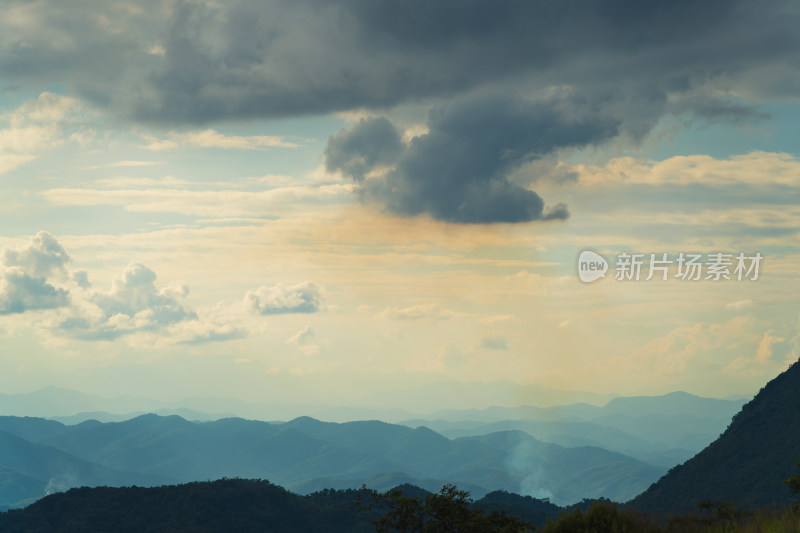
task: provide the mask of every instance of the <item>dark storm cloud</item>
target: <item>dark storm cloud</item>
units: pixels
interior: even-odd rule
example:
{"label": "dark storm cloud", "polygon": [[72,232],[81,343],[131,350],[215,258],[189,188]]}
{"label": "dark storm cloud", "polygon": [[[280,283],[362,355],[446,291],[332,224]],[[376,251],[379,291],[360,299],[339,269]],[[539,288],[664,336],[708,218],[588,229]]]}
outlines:
{"label": "dark storm cloud", "polygon": [[[384,118],[362,120],[350,130],[343,130],[330,137],[326,151],[328,170],[340,170],[362,183],[361,191],[364,198],[378,203],[390,211],[402,215],[427,214],[439,220],[462,223],[518,222],[567,218],[567,208],[560,204],[546,211],[542,198],[536,193],[510,181],[508,176],[524,163],[564,148],[585,146],[605,140],[619,133],[620,120],[603,115],[598,104],[566,95],[535,101],[515,95],[492,94],[461,99],[451,104],[434,107],[429,113],[428,132],[403,145],[396,127]],[[363,176],[380,165],[394,166],[385,176],[363,180]]]}
{"label": "dark storm cloud", "polygon": [[365,175],[377,167],[394,164],[402,153],[404,148],[400,133],[397,129],[387,118],[362,119],[351,130],[342,130],[338,133],[329,137],[324,153],[327,167],[331,171],[339,170],[359,181],[363,180]]}
{"label": "dark storm cloud", "polygon": [[619,0],[591,1],[561,0],[435,0],[341,0],[337,2],[314,0],[259,2],[251,1],[228,2],[223,10],[198,3],[180,3],[165,34],[165,62],[148,72],[149,97],[131,102],[135,115],[152,120],[197,121],[257,116],[274,117],[366,107],[376,108],[431,97],[449,96],[486,84],[524,83],[532,87],[560,84],[624,87],[636,92],[645,81],[667,91],[686,91],[716,76],[731,75],[792,59],[797,48],[796,26],[785,21],[797,12],[789,3],[773,2],[755,7],[742,1]]}
{"label": "dark storm cloud", "polygon": [[[800,88],[800,3],[793,0],[535,0],[233,0],[219,3],[194,0],[74,0],[6,1],[0,19],[0,79],[22,87],[57,87],[128,120],[172,128],[218,121],[280,118],[364,108],[389,112],[394,105],[423,103],[431,107],[427,133],[407,143],[389,119],[372,119],[331,137],[325,152],[327,167],[354,177],[365,200],[402,215],[427,214],[437,219],[461,223],[516,222],[567,217],[567,208],[560,204],[546,210],[541,196],[509,178],[521,165],[565,149],[595,145],[616,137],[635,142],[647,135],[662,116],[671,114],[700,120],[741,122],[762,117],[757,105],[772,98],[798,98]],[[368,174],[391,166],[382,178]]]}
{"label": "dark storm cloud", "polygon": [[129,117],[169,125],[207,123],[215,120],[282,117],[344,110],[359,107],[379,108],[422,99],[449,97],[483,85],[540,88],[565,84],[589,90],[619,89],[631,98],[645,83],[665,92],[701,92],[711,98],[716,90],[734,90],[752,97],[798,95],[798,3],[787,0],[752,2],[729,0],[599,0],[409,0],[401,2],[390,0],[234,0],[222,3],[189,1],[135,2],[84,0],[67,3],[51,0],[5,3],[0,21],[0,76],[16,84],[60,84],[87,100]]}

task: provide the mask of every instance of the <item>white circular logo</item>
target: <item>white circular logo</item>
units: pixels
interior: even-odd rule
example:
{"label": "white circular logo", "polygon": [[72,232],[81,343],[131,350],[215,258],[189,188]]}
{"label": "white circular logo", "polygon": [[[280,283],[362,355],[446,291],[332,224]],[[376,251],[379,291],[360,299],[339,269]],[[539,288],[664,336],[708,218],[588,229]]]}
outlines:
{"label": "white circular logo", "polygon": [[604,277],[608,269],[608,262],[601,255],[589,250],[583,250],[578,259],[578,275],[581,281],[586,283],[590,283]]}

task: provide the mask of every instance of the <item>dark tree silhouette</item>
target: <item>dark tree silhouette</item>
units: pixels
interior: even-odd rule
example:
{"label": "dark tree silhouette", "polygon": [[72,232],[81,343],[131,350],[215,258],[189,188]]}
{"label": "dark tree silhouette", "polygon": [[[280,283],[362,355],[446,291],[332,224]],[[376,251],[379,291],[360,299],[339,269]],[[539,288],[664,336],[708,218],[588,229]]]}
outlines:
{"label": "dark tree silhouette", "polygon": [[[787,486],[792,494],[796,495],[800,495],[800,474],[795,474],[788,478],[784,482]],[[800,513],[800,499],[792,504],[792,508],[795,512]],[[796,467],[800,467],[800,459],[798,459],[796,463]]]}
{"label": "dark tree silhouette", "polygon": [[376,531],[380,533],[400,532],[409,533],[506,533],[533,532],[535,527],[519,518],[509,516],[504,512],[492,511],[488,513],[472,508],[469,492],[460,490],[454,485],[449,484],[444,486],[438,494],[428,494],[423,497],[407,496],[399,489],[393,489],[383,493],[370,491],[373,501],[367,505],[359,505],[365,509],[382,509],[386,513],[373,521]]}

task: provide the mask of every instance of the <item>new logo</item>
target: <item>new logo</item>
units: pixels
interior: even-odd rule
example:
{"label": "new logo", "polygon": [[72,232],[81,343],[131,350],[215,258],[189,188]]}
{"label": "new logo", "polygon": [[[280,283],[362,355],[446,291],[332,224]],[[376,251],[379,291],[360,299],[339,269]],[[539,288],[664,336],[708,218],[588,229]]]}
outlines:
{"label": "new logo", "polygon": [[589,250],[583,250],[578,259],[578,275],[581,281],[586,283],[590,283],[604,277],[608,269],[608,262],[601,255]]}

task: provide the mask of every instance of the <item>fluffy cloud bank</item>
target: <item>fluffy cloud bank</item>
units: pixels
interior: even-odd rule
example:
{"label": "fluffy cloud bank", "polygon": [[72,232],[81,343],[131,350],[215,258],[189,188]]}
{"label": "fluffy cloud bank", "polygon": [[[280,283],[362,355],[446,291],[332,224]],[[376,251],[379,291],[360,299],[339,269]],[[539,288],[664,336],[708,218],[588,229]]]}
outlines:
{"label": "fluffy cloud bank", "polygon": [[0,315],[22,313],[31,310],[53,309],[67,306],[69,302],[69,291],[56,287],[48,281],[48,277],[64,277],[70,257],[53,236],[45,232],[39,232],[27,245],[17,248],[6,248],[0,251]]}
{"label": "fluffy cloud bank", "polygon": [[[17,315],[30,312],[49,311],[50,315],[38,316],[36,322],[53,334],[91,341],[104,340],[109,341],[136,334],[154,335],[164,342],[191,344],[228,340],[248,336],[248,329],[242,317],[242,305],[220,303],[215,307],[194,310],[183,303],[189,292],[189,287],[178,282],[159,287],[156,272],[140,262],[131,262],[113,282],[107,291],[93,287],[86,272],[71,270],[69,255],[54,236],[46,232],[40,232],[24,246],[0,249],[0,315]],[[260,316],[286,313],[311,313],[322,309],[322,289],[313,283],[305,282],[294,285],[279,284],[247,293],[245,303]]]}
{"label": "fluffy cloud bank", "polygon": [[190,289],[184,285],[177,285],[159,289],[155,285],[157,276],[153,271],[141,263],[133,262],[126,267],[121,276],[113,280],[111,289],[107,291],[95,290],[88,286],[82,291],[84,297],[79,308],[79,312],[61,322],[60,327],[66,330],[71,330],[80,338],[110,340],[125,334],[146,331],[155,331],[186,320],[197,319],[197,314],[181,305],[180,301],[188,295]]}

